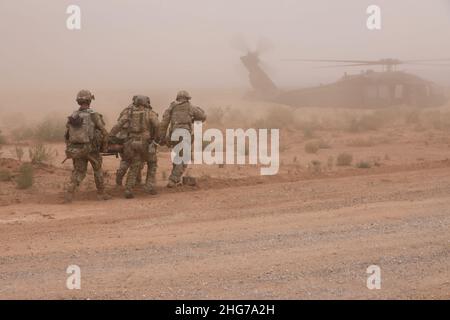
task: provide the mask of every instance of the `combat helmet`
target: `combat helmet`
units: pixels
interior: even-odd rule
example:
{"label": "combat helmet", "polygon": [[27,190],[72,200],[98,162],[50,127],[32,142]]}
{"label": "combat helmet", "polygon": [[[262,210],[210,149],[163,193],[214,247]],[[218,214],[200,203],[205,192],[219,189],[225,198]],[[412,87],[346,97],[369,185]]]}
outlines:
{"label": "combat helmet", "polygon": [[93,100],[95,100],[95,98],[93,94],[88,90],[83,90],[80,90],[77,95],[76,100],[78,104],[89,103]]}
{"label": "combat helmet", "polygon": [[150,99],[148,96],[140,95],[135,95],[133,98],[133,104],[135,104],[137,106],[141,105],[149,108],[151,105]]}
{"label": "combat helmet", "polygon": [[182,90],[178,92],[176,97],[176,101],[189,101],[191,98],[190,94],[186,91],[184,90]]}

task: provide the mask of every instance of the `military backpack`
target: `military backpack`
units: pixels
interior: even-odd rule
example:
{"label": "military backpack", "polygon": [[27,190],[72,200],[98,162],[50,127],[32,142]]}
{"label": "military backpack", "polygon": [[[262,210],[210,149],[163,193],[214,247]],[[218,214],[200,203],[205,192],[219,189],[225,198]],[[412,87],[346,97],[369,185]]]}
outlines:
{"label": "military backpack", "polygon": [[69,138],[69,142],[73,144],[87,144],[92,142],[94,138],[95,125],[91,117],[91,116],[94,111],[90,109],[82,110],[76,111],[70,116],[68,120]]}

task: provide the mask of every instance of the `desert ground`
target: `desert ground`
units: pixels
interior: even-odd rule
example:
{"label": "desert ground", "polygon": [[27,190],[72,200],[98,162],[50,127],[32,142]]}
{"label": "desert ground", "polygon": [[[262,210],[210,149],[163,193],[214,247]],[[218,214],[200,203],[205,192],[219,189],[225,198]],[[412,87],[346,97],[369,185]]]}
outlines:
{"label": "desert ground", "polygon": [[[406,107],[378,110],[335,110],[307,108],[297,109],[279,105],[245,100],[237,97],[211,95],[198,99],[210,115],[206,127],[231,128],[243,127],[280,128],[280,170],[276,176],[259,176],[259,165],[194,165],[187,173],[198,178],[198,186],[183,186],[174,190],[165,188],[171,165],[169,151],[163,147],[159,152],[158,195],[148,196],[138,187],[136,199],[124,200],[122,189],[114,186],[114,174],[119,161],[114,157],[104,157],[105,175],[113,200],[97,201],[91,169],[72,204],[62,204],[64,186],[71,172],[71,161],[60,164],[64,157],[64,144],[60,141],[39,141],[31,134],[20,134],[43,117],[33,117],[16,129],[11,119],[21,119],[21,115],[3,111],[1,129],[5,139],[0,152],[0,167],[3,179],[0,183],[0,299],[450,299],[450,106],[434,109],[419,110]],[[51,156],[34,163],[34,182],[31,188],[19,189],[16,183],[22,164],[30,160],[28,150],[42,142]],[[81,267],[81,290],[66,289],[67,268],[70,264]],[[369,290],[366,285],[367,269],[371,264],[381,267],[381,290]],[[105,114],[109,128],[123,105],[121,101]],[[157,111],[161,114],[164,109],[161,103]]]}

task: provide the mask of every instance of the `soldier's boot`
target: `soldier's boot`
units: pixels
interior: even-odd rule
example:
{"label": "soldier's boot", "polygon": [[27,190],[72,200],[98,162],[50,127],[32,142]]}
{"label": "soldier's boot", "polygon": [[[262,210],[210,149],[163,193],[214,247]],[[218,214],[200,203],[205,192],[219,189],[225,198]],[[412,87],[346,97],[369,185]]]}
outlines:
{"label": "soldier's boot", "polygon": [[133,159],[129,168],[125,185],[125,198],[130,199],[134,197],[132,190],[135,187],[137,174],[139,173],[139,169],[141,165],[141,163],[139,159]]}
{"label": "soldier's boot", "polygon": [[144,187],[144,191],[147,193],[152,195],[156,195],[157,193],[157,192],[153,184],[151,183],[146,183],[146,185]]}
{"label": "soldier's boot", "polygon": [[142,171],[141,173],[142,168],[138,173],[136,177],[136,186],[140,186],[142,183]]}
{"label": "soldier's boot", "polygon": [[173,188],[181,184],[181,178],[183,174],[187,167],[187,165],[183,164],[177,164],[179,165],[174,164],[173,167],[172,172],[169,178],[169,181],[167,187],[169,188]]}
{"label": "soldier's boot", "polygon": [[146,182],[144,188],[145,192],[146,192],[152,195],[156,195],[157,193],[156,189],[155,188],[156,176],[156,172],[157,166],[156,162],[148,162],[148,167],[147,171]]}
{"label": "soldier's boot", "polygon": [[102,191],[98,191],[97,194],[97,199],[100,201],[104,201],[112,199],[112,196],[107,193],[103,190]]}
{"label": "soldier's boot", "polygon": [[64,198],[63,203],[67,204],[72,203],[74,194],[76,188],[74,184],[72,183],[67,186],[65,191],[64,194]]}
{"label": "soldier's boot", "polygon": [[123,184],[123,179],[126,173],[127,172],[120,169],[119,168],[116,172],[116,186],[122,186]]}
{"label": "soldier's boot", "polygon": [[174,180],[169,180],[168,185],[167,183],[167,188],[174,188],[180,185],[180,182],[172,181]]}
{"label": "soldier's boot", "polygon": [[132,191],[128,189],[126,189],[124,193],[124,195],[126,199],[130,199],[134,198],[134,195]]}
{"label": "soldier's boot", "polygon": [[197,181],[195,177],[188,176],[184,176],[182,179],[182,183],[183,185],[192,186],[197,186]]}

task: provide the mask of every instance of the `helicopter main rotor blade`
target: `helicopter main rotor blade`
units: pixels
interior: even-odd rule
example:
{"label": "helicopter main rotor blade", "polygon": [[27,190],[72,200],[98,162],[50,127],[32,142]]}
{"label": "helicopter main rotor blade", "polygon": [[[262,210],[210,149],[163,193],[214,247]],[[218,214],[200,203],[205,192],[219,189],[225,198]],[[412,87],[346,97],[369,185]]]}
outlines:
{"label": "helicopter main rotor blade", "polygon": [[450,59],[429,59],[425,60],[406,60],[401,62],[406,63],[414,63],[419,62],[417,63],[422,62],[450,62]]}
{"label": "helicopter main rotor blade", "polygon": [[355,63],[360,64],[358,63],[365,64],[375,64],[380,63],[380,61],[362,60],[334,60],[314,59],[283,59],[283,61],[291,61],[310,62],[325,62],[344,63]]}
{"label": "helicopter main rotor blade", "polygon": [[333,65],[325,66],[315,67],[318,68],[331,68],[348,67],[365,66],[371,66],[375,64],[369,63],[357,63],[359,64],[354,64],[338,65]]}
{"label": "helicopter main rotor blade", "polygon": [[410,65],[428,66],[439,66],[450,67],[450,64],[446,64],[434,63],[407,63]]}

